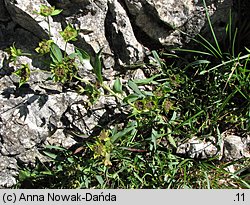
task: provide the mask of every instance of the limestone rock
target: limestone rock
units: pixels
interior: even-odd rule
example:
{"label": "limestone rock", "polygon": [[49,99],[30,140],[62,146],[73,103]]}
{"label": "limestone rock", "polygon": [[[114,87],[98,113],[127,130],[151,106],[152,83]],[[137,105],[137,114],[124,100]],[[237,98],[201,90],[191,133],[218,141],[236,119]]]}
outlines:
{"label": "limestone rock", "polygon": [[[49,17],[50,25],[51,27],[50,32],[53,39],[59,46],[62,50],[66,46],[58,32],[65,28],[66,23],[70,23],[80,31],[78,41],[74,44],[89,52],[92,56],[102,48],[104,48],[104,64],[107,69],[115,65],[114,59],[121,64],[130,64],[143,59],[144,55],[143,48],[134,36],[132,28],[129,19],[119,3],[115,1],[108,2],[107,0],[102,0],[88,1],[61,1],[60,2],[48,1],[57,8],[63,8],[64,12],[59,16],[53,18]],[[42,0],[30,1],[14,1],[6,0],[6,7],[10,14],[13,21],[33,34],[41,39],[48,39],[49,33],[48,25],[45,18],[38,15],[35,11],[38,11],[41,4],[49,5],[47,1]],[[109,24],[108,6],[114,5],[109,11],[113,12],[112,22]],[[67,44],[71,47],[66,51],[69,53],[73,51],[73,45]],[[113,38],[109,37],[111,31],[113,34]],[[118,55],[117,50],[122,54]],[[114,58],[113,55],[117,55]]]}
{"label": "limestone rock", "polygon": [[17,161],[12,157],[2,156],[0,158],[0,188],[12,187],[12,186],[16,184],[16,180],[14,176],[18,173],[16,165]]}
{"label": "limestone rock", "polygon": [[[129,13],[133,16],[134,24],[151,39],[167,47],[171,47],[182,46],[190,40],[190,37],[193,37],[199,33],[202,29],[206,21],[206,18],[203,3],[197,1],[183,0],[176,1],[174,0],[125,0]],[[220,14],[220,19],[223,14],[223,19],[219,20],[226,22],[225,10],[227,12],[230,8],[230,4],[231,0],[223,0],[221,1],[206,1],[211,16],[213,15],[218,16],[217,13]],[[184,32],[188,35],[183,35]],[[218,20],[216,16],[217,22]]]}
{"label": "limestone rock", "polygon": [[120,60],[122,64],[129,63],[127,64],[132,64],[143,60],[143,47],[137,41],[133,33],[133,29],[131,25],[130,21],[124,9],[117,0],[113,0],[115,1],[109,1],[108,6],[109,4],[109,8],[107,16],[106,29],[107,34],[109,39],[110,45],[113,50],[118,56],[117,56],[119,60]]}
{"label": "limestone rock", "polygon": [[191,158],[204,159],[211,157],[213,157],[218,156],[220,160],[225,161],[233,161],[238,160],[242,158],[249,158],[250,156],[250,137],[249,135],[241,136],[237,134],[231,133],[229,132],[231,131],[226,131],[221,134],[221,142],[215,142],[215,138],[211,137],[209,141],[202,141],[195,137],[189,139],[186,143],[180,144],[177,148],[176,154],[185,155]]}
{"label": "limestone rock", "polygon": [[224,139],[223,148],[223,155],[222,160],[227,161],[232,161],[240,159],[246,157],[244,158],[249,158],[250,156],[250,137],[249,135],[243,136],[241,136],[231,133],[224,132],[222,135]]}
{"label": "limestone rock", "polygon": [[209,142],[202,141],[197,138],[193,137],[195,138],[192,138],[185,143],[178,146],[177,149],[176,153],[181,155],[185,155],[191,158],[200,159],[205,159],[213,157],[217,155],[219,151],[212,141],[207,141]]}

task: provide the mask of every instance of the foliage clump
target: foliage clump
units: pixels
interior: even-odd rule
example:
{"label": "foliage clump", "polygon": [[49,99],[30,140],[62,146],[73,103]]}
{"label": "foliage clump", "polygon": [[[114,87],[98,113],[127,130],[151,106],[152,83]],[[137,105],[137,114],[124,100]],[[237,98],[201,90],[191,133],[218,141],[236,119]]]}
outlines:
{"label": "foliage clump", "polygon": [[[74,53],[66,54],[67,43],[77,40],[78,31],[70,24],[60,33],[65,42],[65,48],[63,52],[52,39],[41,41],[36,49],[37,55],[47,55],[51,58],[49,64],[52,80],[65,84],[71,81],[79,82],[76,91],[80,94],[89,96],[89,101],[94,104],[101,94],[107,94],[115,97],[120,107],[128,107],[128,116],[123,125],[102,128],[101,132],[95,136],[83,141],[77,148],[67,149],[55,146],[48,146],[42,152],[52,160],[45,163],[38,160],[35,168],[24,167],[20,170],[17,187],[50,188],[250,188],[249,181],[247,175],[241,175],[249,165],[249,159],[244,159],[234,162],[220,162],[217,157],[200,160],[176,154],[177,146],[196,135],[204,141],[210,136],[218,136],[216,145],[220,146],[219,137],[225,130],[233,128],[237,131],[250,132],[250,73],[249,66],[250,50],[246,48],[246,54],[238,53],[231,49],[223,50],[217,40],[209,18],[208,12],[206,11],[214,42],[213,44],[199,34],[194,40],[203,50],[176,49],[169,53],[152,51],[152,57],[149,64],[145,64],[144,68],[150,67],[155,69],[154,74],[145,79],[129,80],[126,85],[117,77],[112,88],[106,85],[102,75],[101,50],[93,58],[93,62],[87,52],[80,48],[75,48]],[[90,65],[97,82],[94,83],[82,78],[78,74],[77,58],[84,65]],[[28,82],[31,73],[29,66],[25,63],[14,73],[20,77],[19,87]],[[61,11],[51,7],[41,6],[39,14],[45,17],[49,25],[49,16],[58,15]],[[10,49],[10,61],[16,62],[18,58],[24,54],[13,45]],[[230,20],[226,30],[226,35],[233,36],[230,48],[234,48],[235,39],[238,33],[232,34],[233,30]],[[238,164],[238,171],[234,173],[228,172],[228,167],[233,164]],[[182,53],[189,54],[189,58],[183,58]],[[167,63],[170,59],[172,63]]]}

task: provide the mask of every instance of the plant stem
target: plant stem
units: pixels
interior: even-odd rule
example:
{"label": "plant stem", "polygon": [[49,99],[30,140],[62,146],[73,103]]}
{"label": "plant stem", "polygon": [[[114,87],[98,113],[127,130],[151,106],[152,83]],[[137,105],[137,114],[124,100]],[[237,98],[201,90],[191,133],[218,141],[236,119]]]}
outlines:
{"label": "plant stem", "polygon": [[49,17],[48,15],[47,18],[48,27],[49,35],[50,39],[52,37],[51,32],[50,24]]}
{"label": "plant stem", "polygon": [[[118,99],[121,100],[123,100],[122,96],[121,96],[116,93],[108,86],[102,83],[101,86],[101,87],[107,91],[112,95]],[[91,84],[88,80],[80,78],[81,77],[75,76],[74,76],[76,79],[82,82],[89,84]],[[92,86],[94,86],[93,84]]]}
{"label": "plant stem", "polygon": [[112,95],[116,97],[117,99],[122,100],[123,100],[123,98],[112,90],[110,87],[102,83],[101,86],[102,87]]}
{"label": "plant stem", "polygon": [[67,45],[68,41],[65,42],[64,55],[64,59],[66,57],[67,53],[66,54]]}

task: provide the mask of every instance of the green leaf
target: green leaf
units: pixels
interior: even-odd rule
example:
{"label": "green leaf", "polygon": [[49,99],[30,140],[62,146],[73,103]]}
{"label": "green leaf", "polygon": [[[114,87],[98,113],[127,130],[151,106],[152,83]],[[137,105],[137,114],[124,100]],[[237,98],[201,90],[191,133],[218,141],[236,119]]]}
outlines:
{"label": "green leaf", "polygon": [[76,48],[75,51],[79,58],[79,59],[81,62],[85,60],[89,60],[90,62],[90,57],[88,53],[82,49],[78,48]]}
{"label": "green leaf", "polygon": [[157,82],[153,80],[156,78],[162,75],[160,74],[156,74],[158,75],[155,75],[149,78],[145,79],[136,79],[132,81],[138,85],[143,85],[151,83],[157,84]]}
{"label": "green leaf", "polygon": [[152,52],[152,53],[154,57],[154,58],[158,64],[158,65],[162,67],[163,63],[158,54],[154,49]]}
{"label": "green leaf", "polygon": [[157,148],[157,139],[159,134],[158,133],[155,129],[152,129],[151,137],[151,141],[153,145],[153,150],[156,150]]}
{"label": "green leaf", "polygon": [[178,49],[173,49],[173,51],[183,52],[190,53],[195,53],[199,54],[204,55],[212,56],[212,54],[207,52],[196,50],[185,49],[181,48],[176,48]]}
{"label": "green leaf", "polygon": [[26,170],[22,170],[19,172],[19,176],[18,177],[20,181],[24,181],[31,176],[31,175],[30,171]]}
{"label": "green leaf", "polygon": [[54,9],[56,10],[52,11],[50,15],[53,16],[55,16],[59,14],[64,10],[61,9]]}
{"label": "green leaf", "polygon": [[209,13],[208,9],[206,5],[206,1],[204,0],[203,1],[203,2],[205,9],[206,15],[210,30],[212,34],[214,41],[216,45],[217,49],[213,47],[216,52],[218,55],[218,56],[222,58],[222,54],[220,46],[217,38],[215,33],[211,22]]}
{"label": "green leaf", "polygon": [[103,47],[96,55],[93,68],[94,70],[94,72],[99,83],[101,84],[103,83],[102,70],[101,57],[101,53],[103,49]]}
{"label": "green leaf", "polygon": [[50,145],[48,145],[44,148],[51,149],[53,149],[63,151],[65,151],[68,150],[62,147]]}
{"label": "green leaf", "polygon": [[169,142],[173,147],[177,148],[177,146],[174,139],[171,135],[172,134],[168,134],[167,137],[167,138]]}
{"label": "green leaf", "polygon": [[131,94],[129,95],[123,99],[123,102],[126,102],[131,103],[135,101],[139,98],[141,97],[135,94]]}
{"label": "green leaf", "polygon": [[54,43],[52,43],[51,46],[50,50],[51,48],[50,57],[51,57],[53,62],[58,63],[62,63],[63,61],[63,56],[61,51],[58,45]]}
{"label": "green leaf", "polygon": [[16,71],[13,73],[20,77],[19,83],[19,87],[20,87],[28,81],[30,77],[30,68],[28,64],[22,64],[21,67],[22,68],[20,68]]}
{"label": "green leaf", "polygon": [[171,131],[168,127],[167,132],[167,138],[169,142],[173,147],[177,148],[176,142],[175,141],[171,134]]}
{"label": "green leaf", "polygon": [[72,53],[67,56],[71,59],[75,59],[78,55],[76,53]]}
{"label": "green leaf", "polygon": [[76,47],[75,51],[81,63],[84,67],[85,68],[88,70],[93,70],[93,67],[90,62],[90,57],[88,53],[81,49],[77,48]]}
{"label": "green leaf", "polygon": [[197,60],[193,62],[189,64],[188,64],[186,68],[198,65],[205,64],[207,64],[205,65],[212,63],[210,61],[206,60]]}
{"label": "green leaf", "polygon": [[117,78],[114,83],[113,87],[113,91],[116,93],[122,93],[122,84],[119,78]]}
{"label": "green leaf", "polygon": [[53,153],[45,151],[43,151],[44,154],[49,157],[53,159],[56,159],[57,157],[57,155]]}
{"label": "green leaf", "polygon": [[97,175],[95,176],[100,185],[103,186],[104,182],[103,178],[101,177],[103,176]]}
{"label": "green leaf", "polygon": [[128,82],[128,86],[137,94],[140,96],[144,96],[140,90],[139,89],[137,85],[137,84],[130,80]]}
{"label": "green leaf", "polygon": [[131,131],[135,129],[135,125],[132,124],[130,127],[128,127],[117,133],[112,136],[111,135],[111,139],[110,137],[112,143],[114,143],[117,139],[122,137]]}

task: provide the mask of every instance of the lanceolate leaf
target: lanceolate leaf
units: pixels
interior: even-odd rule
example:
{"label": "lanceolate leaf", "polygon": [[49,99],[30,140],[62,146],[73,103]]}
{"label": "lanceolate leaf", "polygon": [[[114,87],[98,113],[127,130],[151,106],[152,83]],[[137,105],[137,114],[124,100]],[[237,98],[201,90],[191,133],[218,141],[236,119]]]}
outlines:
{"label": "lanceolate leaf", "polygon": [[162,67],[162,63],[163,64],[161,59],[160,58],[158,54],[154,49],[152,52],[152,53],[154,57],[154,58],[160,67],[161,65]]}
{"label": "lanceolate leaf", "polygon": [[110,137],[112,143],[114,143],[117,139],[122,137],[130,132],[135,129],[135,125],[136,127],[135,123],[132,123],[130,127],[128,127],[117,133],[112,136],[111,135],[111,139]]}
{"label": "lanceolate leaf", "polygon": [[138,85],[143,85],[151,83],[153,84],[157,84],[157,82],[153,80],[156,78],[160,76],[161,76],[161,74],[157,74],[149,78],[143,79],[136,79],[132,81],[134,82]]}
{"label": "lanceolate leaf", "polygon": [[63,56],[61,51],[57,44],[53,43],[52,42],[50,56],[52,59],[52,61],[58,63],[58,62],[62,63],[63,59]]}
{"label": "lanceolate leaf", "polygon": [[76,48],[75,51],[77,54],[79,58],[79,59],[81,62],[85,60],[90,60],[90,57],[88,53],[83,50],[79,48]]}
{"label": "lanceolate leaf", "polygon": [[75,51],[81,63],[84,67],[85,68],[88,70],[93,70],[93,67],[90,62],[90,57],[88,53],[81,49],[77,48],[76,47]]}
{"label": "lanceolate leaf", "polygon": [[142,92],[141,92],[136,84],[137,83],[132,82],[134,81],[129,80],[128,83],[129,87],[137,94],[140,96],[143,96]]}
{"label": "lanceolate leaf", "polygon": [[104,83],[103,82],[102,71],[101,56],[101,53],[103,49],[101,49],[96,55],[93,68],[94,68],[94,72],[96,76],[96,77],[100,84]]}
{"label": "lanceolate leaf", "polygon": [[177,148],[176,142],[175,141],[171,134],[171,129],[170,131],[169,127],[167,133],[168,131],[167,136],[167,138],[169,142],[173,147]]}
{"label": "lanceolate leaf", "polygon": [[113,90],[115,93],[122,93],[122,86],[121,82],[119,78],[117,78],[114,83]]}
{"label": "lanceolate leaf", "polygon": [[57,155],[53,153],[45,151],[43,151],[44,154],[49,157],[53,159],[56,159],[57,157]]}
{"label": "lanceolate leaf", "polygon": [[59,9],[61,10],[58,9],[56,9],[49,15],[54,16],[55,16],[61,13],[63,10]]}

